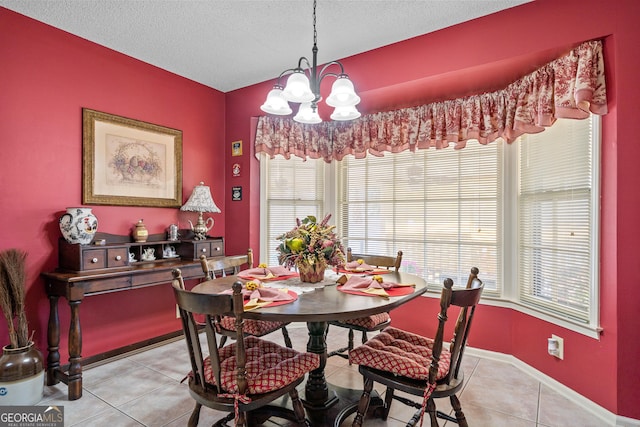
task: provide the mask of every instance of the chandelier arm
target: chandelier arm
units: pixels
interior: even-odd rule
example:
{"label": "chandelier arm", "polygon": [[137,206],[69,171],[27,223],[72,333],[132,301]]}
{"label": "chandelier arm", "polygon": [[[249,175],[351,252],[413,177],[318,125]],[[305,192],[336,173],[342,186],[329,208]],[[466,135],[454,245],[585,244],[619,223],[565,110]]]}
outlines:
{"label": "chandelier arm", "polygon": [[341,75],[345,75],[344,68],[342,64],[338,61],[332,61],[323,66],[319,74],[321,76],[323,76],[325,72],[330,66],[334,65],[338,65],[340,68],[340,74],[330,73],[325,74],[328,75],[332,75],[336,77],[337,77]]}
{"label": "chandelier arm", "polygon": [[305,63],[308,69],[311,69],[312,67],[309,61],[306,57],[301,57],[298,62],[298,66],[297,69],[302,69],[302,64]]}
{"label": "chandelier arm", "polygon": [[280,74],[277,79],[277,84],[278,86],[282,86],[281,82],[283,77],[284,77],[297,71],[304,71],[304,70],[301,65],[303,61],[306,62],[310,70],[310,67],[307,58],[303,57],[302,56],[299,60],[298,67],[294,68],[287,69],[280,73]]}
{"label": "chandelier arm", "polygon": [[297,70],[297,68],[290,68],[292,69],[283,70],[285,71],[281,72],[279,76],[278,75],[277,84],[278,86],[282,86],[281,83],[282,78],[286,76],[287,75],[291,74]]}

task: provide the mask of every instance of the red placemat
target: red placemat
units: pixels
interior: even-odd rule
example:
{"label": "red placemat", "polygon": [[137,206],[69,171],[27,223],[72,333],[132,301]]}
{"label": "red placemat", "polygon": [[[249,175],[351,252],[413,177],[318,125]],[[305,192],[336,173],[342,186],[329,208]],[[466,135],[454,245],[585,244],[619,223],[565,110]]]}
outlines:
{"label": "red placemat", "polygon": [[377,275],[390,273],[393,271],[391,270],[383,269],[368,271],[364,271],[350,270],[340,267],[338,268],[337,269],[337,273],[353,274],[360,275]]}
{"label": "red placemat", "polygon": [[[412,286],[403,286],[401,287],[395,287],[386,289],[387,294],[391,297],[408,295],[414,292],[415,288]],[[342,292],[356,295],[360,295],[374,297],[379,297],[379,295],[372,294],[360,291],[354,290],[341,290],[342,286],[337,286],[337,289]]]}
{"label": "red placemat", "polygon": [[[291,303],[298,299],[298,295],[295,291],[288,290],[287,292],[293,299],[291,300],[273,301],[269,304],[262,307],[260,308],[273,307],[286,304]],[[244,302],[245,306],[249,300],[248,296]]]}
{"label": "red placemat", "polygon": [[244,275],[238,274],[238,278],[245,280],[258,280],[262,282],[265,282],[279,280],[285,280],[290,278],[299,277],[299,273],[293,272],[291,274],[278,276],[273,277],[268,279],[260,277],[256,277],[249,275]]}

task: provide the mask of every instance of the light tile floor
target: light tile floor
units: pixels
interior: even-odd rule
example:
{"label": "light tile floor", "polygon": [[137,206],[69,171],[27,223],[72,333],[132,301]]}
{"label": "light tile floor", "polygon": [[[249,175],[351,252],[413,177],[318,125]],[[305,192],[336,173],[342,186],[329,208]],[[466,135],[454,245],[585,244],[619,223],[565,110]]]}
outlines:
{"label": "light tile floor", "polygon": [[[86,367],[83,373],[83,398],[68,402],[66,386],[62,384],[45,388],[45,395],[40,404],[65,406],[65,426],[83,427],[186,426],[194,404],[182,379],[190,369],[184,340],[178,340],[93,367]],[[606,427],[602,421],[589,414],[583,409],[510,364],[466,355],[464,366],[467,382],[459,397],[468,422],[473,427]],[[361,388],[362,380],[355,367],[342,358],[332,357],[327,362],[326,377],[328,382],[342,387]],[[415,411],[395,401],[387,421],[365,420],[366,427],[402,427]],[[307,330],[305,324],[291,324],[288,329],[295,349],[306,350]],[[327,341],[329,350],[343,346],[346,342],[346,329],[331,327]],[[198,426],[209,426],[223,414],[203,407]],[[438,409],[447,412],[451,410],[447,399],[439,399],[436,403]],[[282,335],[277,331],[268,338],[283,344]],[[440,420],[440,426],[451,427],[457,424]],[[267,421],[266,427],[289,425]]]}

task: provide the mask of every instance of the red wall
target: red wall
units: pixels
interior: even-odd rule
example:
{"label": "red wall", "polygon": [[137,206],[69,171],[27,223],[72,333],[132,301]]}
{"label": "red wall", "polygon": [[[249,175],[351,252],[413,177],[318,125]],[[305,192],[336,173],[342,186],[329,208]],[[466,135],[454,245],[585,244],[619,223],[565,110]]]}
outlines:
{"label": "red wall", "polygon": [[[183,134],[183,196],[185,201],[199,180],[211,184],[214,198],[224,208],[223,193],[224,183],[222,143],[224,139],[224,94],[7,10],[0,7],[0,119],[2,130],[2,168],[0,172],[0,249],[17,248],[27,251],[27,302],[29,323],[39,348],[46,352],[46,328],[49,308],[40,272],[53,270],[57,264],[58,218],[67,207],[82,205],[82,108],[85,107],[182,130]],[[180,329],[170,287],[160,286],[86,298],[80,307],[83,332],[83,355],[88,356]],[[172,222],[188,228],[186,219],[195,219],[194,213],[182,213],[176,208],[159,208],[91,206],[99,221],[98,231],[127,235],[136,221],[142,217],[150,233],[162,233]],[[63,363],[69,358],[66,351],[69,311],[64,301],[60,301],[63,336],[61,343]],[[225,235],[225,214],[215,214],[214,235]],[[0,322],[0,343],[8,343],[5,322]]]}
{"label": "red wall", "polygon": [[[599,0],[538,0],[524,5],[433,33],[342,60],[362,99],[360,110],[364,113],[459,96],[478,90],[491,90],[504,86],[524,70],[528,72],[580,42],[597,38],[604,40],[609,105],[609,114],[603,118],[600,286],[600,316],[603,332],[599,340],[587,337],[510,309],[484,306],[479,310],[471,339],[471,346],[511,354],[616,414],[640,420],[640,402],[635,392],[640,376],[640,368],[637,363],[640,347],[635,319],[640,293],[638,285],[637,242],[640,236],[640,224],[637,220],[637,208],[640,204],[640,194],[635,187],[640,180],[640,170],[636,165],[640,152],[640,145],[635,142],[639,109],[640,86],[636,83],[640,62],[637,52],[640,30],[636,22],[640,12],[640,2],[629,0],[606,2]],[[226,94],[227,140],[250,140],[250,117],[262,115],[259,106],[276,79]],[[240,241],[245,242],[247,235],[251,245],[258,250],[258,161],[249,157],[251,177],[244,178],[247,201],[227,209],[237,224],[243,224]],[[426,334],[434,319],[416,322],[415,313],[437,313],[437,307],[432,299],[423,298],[394,312],[394,324]],[[546,354],[546,340],[553,333],[565,339],[565,360],[559,361]]]}
{"label": "red wall", "polygon": [[[472,346],[512,354],[614,413],[640,420],[640,406],[635,391],[640,375],[640,342],[634,323],[638,299],[636,247],[640,232],[636,214],[640,196],[636,189],[640,171],[635,165],[640,149],[634,142],[640,87],[635,81],[640,62],[636,49],[640,34],[635,18],[640,15],[640,3],[634,0],[537,0],[529,4],[343,60],[363,100],[361,105],[363,113],[461,95],[479,87],[490,89],[508,82],[516,69],[532,68],[576,43],[595,38],[604,38],[610,113],[603,120],[600,288],[602,339],[594,340],[509,309],[481,306],[470,342]],[[3,130],[0,199],[0,249],[17,248],[28,251],[27,303],[29,320],[39,347],[45,351],[48,305],[39,272],[53,270],[57,262],[58,217],[67,206],[81,205],[81,108],[86,107],[183,130],[183,199],[201,179],[210,185],[223,213],[214,215],[216,223],[212,234],[226,236],[227,253],[240,253],[250,246],[259,251],[259,165],[250,146],[250,118],[262,114],[258,108],[274,81],[224,94],[0,8],[0,122]],[[89,356],[178,329],[172,296],[167,286],[87,298],[81,306],[84,356]],[[152,233],[161,233],[170,222],[184,225],[193,215],[166,208],[92,206],[100,222],[99,231],[125,234],[142,217]],[[436,312],[431,299],[422,298],[411,306],[394,311],[394,324],[427,333],[427,326],[414,326],[413,312]],[[544,341],[553,333],[565,338],[565,361],[557,361],[546,355]],[[242,139],[244,155],[231,157],[230,143]],[[231,186],[243,186],[243,201],[231,202]],[[231,165],[241,163],[241,177],[231,177]],[[64,330],[69,314],[63,309],[60,315]],[[2,342],[8,342],[4,324],[0,331]]]}

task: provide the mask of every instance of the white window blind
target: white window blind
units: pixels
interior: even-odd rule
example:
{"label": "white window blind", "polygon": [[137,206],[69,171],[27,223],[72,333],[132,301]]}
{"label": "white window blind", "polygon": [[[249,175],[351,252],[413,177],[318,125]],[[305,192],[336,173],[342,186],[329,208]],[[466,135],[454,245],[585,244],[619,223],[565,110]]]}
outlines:
{"label": "white window blind", "polygon": [[360,159],[349,157],[329,165],[321,160],[284,159],[262,160],[263,176],[262,208],[268,218],[263,220],[263,255],[271,263],[276,263],[276,237],[294,226],[295,218],[331,213],[345,244],[357,252],[395,255],[399,249],[404,253],[401,270],[423,276],[431,286],[441,286],[444,278],[451,277],[457,283],[465,283],[471,266],[477,266],[485,286],[483,297],[503,299],[522,311],[590,335],[598,326],[598,178],[599,116],[588,120],[560,120],[542,133],[524,136],[509,146],[499,140],[484,146],[471,140],[463,150],[421,150]]}
{"label": "white window blind", "polygon": [[280,156],[270,159],[265,156],[261,160],[261,164],[267,176],[263,175],[263,183],[267,186],[264,191],[266,208],[265,213],[266,245],[261,252],[263,259],[270,265],[278,265],[276,248],[280,242],[275,238],[296,226],[296,218],[302,219],[309,215],[313,215],[320,219],[324,214],[324,169],[325,165],[324,161],[309,160],[305,162],[295,156],[288,160]]}
{"label": "white window blind", "polygon": [[368,156],[364,159],[345,158],[338,165],[338,201],[339,229],[346,243],[354,252],[393,255],[399,250],[403,251],[403,270],[423,276],[430,284],[441,286],[445,277],[451,277],[456,284],[465,283],[472,266],[480,267],[485,285],[485,293],[500,294],[500,259],[498,255],[501,250],[500,214],[501,210],[501,163],[502,143],[497,142],[484,146],[471,140],[463,150],[420,150],[414,153],[409,151],[380,157]]}
{"label": "white window blind", "polygon": [[594,206],[596,206],[593,189],[598,187],[594,184],[592,141],[593,137],[592,120],[566,120],[560,120],[540,134],[522,136],[519,147],[518,234],[519,248],[519,287],[521,303],[557,315],[586,323],[593,320],[594,309],[593,304],[597,302],[593,267],[597,262],[597,246],[594,241]]}

